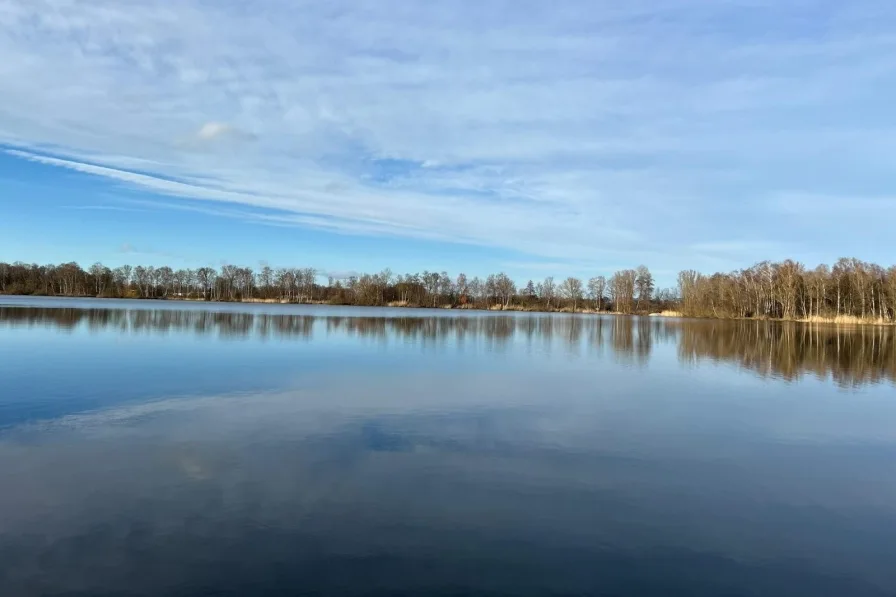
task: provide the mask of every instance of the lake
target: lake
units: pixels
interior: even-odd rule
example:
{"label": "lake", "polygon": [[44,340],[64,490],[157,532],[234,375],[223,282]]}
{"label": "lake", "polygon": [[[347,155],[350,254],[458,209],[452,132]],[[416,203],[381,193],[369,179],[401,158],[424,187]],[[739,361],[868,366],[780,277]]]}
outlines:
{"label": "lake", "polygon": [[578,315],[333,307],[0,297],[0,596],[370,595],[843,596],[896,596],[896,346],[893,329]]}

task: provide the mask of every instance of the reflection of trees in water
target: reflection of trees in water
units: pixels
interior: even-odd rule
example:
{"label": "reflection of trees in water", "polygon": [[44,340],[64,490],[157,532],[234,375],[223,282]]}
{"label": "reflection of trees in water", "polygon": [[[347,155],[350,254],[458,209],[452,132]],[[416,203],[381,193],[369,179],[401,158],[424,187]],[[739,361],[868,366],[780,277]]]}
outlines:
{"label": "reflection of trees in water", "polygon": [[313,316],[217,312],[197,310],[172,310],[76,309],[56,309],[0,307],[0,325],[49,326],[69,331],[84,325],[91,331],[113,330],[138,334],[147,333],[189,332],[199,335],[215,335],[230,338],[282,336],[291,337],[311,338],[313,324],[317,318]]}
{"label": "reflection of trees in water", "polygon": [[646,363],[649,359],[653,342],[652,335],[652,323],[648,318],[638,317],[635,324],[637,331],[637,336],[635,346],[635,352],[640,363]]}
{"label": "reflection of trees in water", "polygon": [[589,354],[599,355],[603,353],[604,339],[604,330],[609,324],[606,318],[601,317],[590,320],[588,325],[585,326],[585,332],[587,336],[586,344]]}
{"label": "reflection of trees in water", "polygon": [[652,329],[654,322],[644,317],[617,316],[605,322],[599,320],[597,325],[591,335],[602,343],[603,327],[609,327],[609,342],[615,359],[619,363],[645,365],[649,360],[652,349],[653,336]]}
{"label": "reflection of trees in water", "polygon": [[633,318],[627,317],[615,317],[612,323],[610,339],[613,351],[618,360],[627,362],[633,360],[634,353]]}
{"label": "reflection of trees in water", "polygon": [[538,344],[542,353],[550,353],[555,346],[562,346],[570,354],[598,354],[608,349],[622,362],[647,364],[655,343],[677,343],[680,361],[687,362],[705,358],[736,363],[761,375],[794,380],[807,373],[834,379],[839,385],[851,386],[887,380],[896,382],[896,341],[893,328],[864,326],[853,328],[756,321],[734,322],[694,320],[668,320],[633,317],[606,317],[535,315],[516,316],[486,315],[411,317],[347,317],[194,310],[60,309],[0,307],[0,326],[50,326],[69,331],[85,325],[90,331],[114,330],[126,333],[155,333],[184,332],[230,338],[276,338],[311,340],[316,331],[384,341],[396,340],[412,344],[453,344],[479,343],[488,351],[503,352],[517,339],[530,348]]}
{"label": "reflection of trees in water", "polygon": [[692,361],[702,358],[736,363],[761,375],[795,380],[806,374],[832,379],[841,386],[856,386],[888,380],[896,383],[896,345],[892,328],[879,326],[859,326],[854,328],[775,322],[719,322],[698,321],[680,323],[679,357],[683,361]]}
{"label": "reflection of trees in water", "polygon": [[317,323],[327,332],[374,339],[420,340],[424,342],[453,340],[458,343],[471,339],[484,339],[490,348],[503,349],[517,336],[544,340],[547,348],[554,342],[562,342],[572,349],[578,350],[584,337],[600,340],[603,321],[596,318],[568,317],[545,315],[522,316],[485,315],[414,317],[368,317],[299,315],[241,312],[219,312],[198,310],[60,309],[0,307],[0,323],[8,325],[48,325],[63,329],[74,329],[83,325],[94,331],[109,329],[132,333],[167,332],[187,332],[199,334],[215,334],[226,337],[283,337],[312,339]]}
{"label": "reflection of trees in water", "polygon": [[581,343],[583,331],[583,319],[579,317],[572,317],[570,318],[564,318],[565,326],[564,334],[568,350],[574,353],[578,353]]}
{"label": "reflection of trees in water", "polygon": [[502,347],[513,337],[515,330],[514,322],[511,317],[397,317],[393,318],[373,317],[321,317],[328,333],[340,333],[357,337],[386,339],[394,338],[406,341],[419,341],[426,344],[434,342],[445,342],[451,339],[459,343],[465,340],[468,336],[485,338],[494,347]]}

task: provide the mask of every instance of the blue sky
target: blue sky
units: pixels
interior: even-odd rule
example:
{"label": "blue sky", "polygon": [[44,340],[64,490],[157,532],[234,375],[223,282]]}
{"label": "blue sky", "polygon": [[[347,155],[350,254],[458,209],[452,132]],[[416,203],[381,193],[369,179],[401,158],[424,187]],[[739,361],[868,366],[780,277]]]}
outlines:
{"label": "blue sky", "polygon": [[458,1],[435,3],[401,0],[309,2],[299,1],[0,0],[0,260],[167,264],[184,268],[231,263],[312,266],[324,272],[445,270],[480,275],[503,270],[518,279],[573,275],[586,277],[646,263],[664,286],[673,284],[677,270],[728,271],[765,259],[796,258],[811,266],[849,255],[888,265],[894,260],[896,133],[896,4],[880,0],[674,0]]}

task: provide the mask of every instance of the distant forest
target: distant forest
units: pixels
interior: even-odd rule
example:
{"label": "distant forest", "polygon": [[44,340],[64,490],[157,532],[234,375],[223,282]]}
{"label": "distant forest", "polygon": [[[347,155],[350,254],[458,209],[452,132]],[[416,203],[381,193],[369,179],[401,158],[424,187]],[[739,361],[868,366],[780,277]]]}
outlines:
{"label": "distant forest", "polygon": [[585,281],[572,277],[557,282],[552,276],[520,287],[504,272],[482,278],[436,272],[396,275],[389,270],[321,282],[321,276],[314,268],[252,268],[233,265],[174,270],[169,267],[122,266],[112,269],[98,262],[85,270],[75,262],[51,265],[0,262],[0,294],[221,301],[260,301],[370,306],[398,306],[580,312],[611,312],[624,314],[675,313],[691,317],[780,319],[793,320],[893,323],[896,318],[896,266],[888,268],[844,257],[831,267],[823,265],[811,270],[792,260],[775,263],[766,261],[736,272],[707,275],[691,270],[680,272],[676,289],[658,289],[647,266],[618,271],[609,277],[597,276]]}

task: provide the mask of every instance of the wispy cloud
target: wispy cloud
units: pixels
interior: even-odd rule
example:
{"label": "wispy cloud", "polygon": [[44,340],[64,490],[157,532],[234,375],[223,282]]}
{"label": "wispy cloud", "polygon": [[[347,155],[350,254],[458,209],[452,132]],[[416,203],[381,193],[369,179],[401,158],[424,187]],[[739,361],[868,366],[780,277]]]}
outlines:
{"label": "wispy cloud", "polygon": [[230,124],[222,122],[207,122],[200,127],[197,132],[182,142],[183,147],[196,149],[213,147],[223,144],[227,144],[251,141],[255,139],[254,135],[248,132],[242,130]]}
{"label": "wispy cloud", "polygon": [[[698,0],[546,3],[461,0],[437,7],[391,0],[371,4],[262,1],[248,9],[236,3],[93,0],[0,0],[0,142],[16,157],[87,174],[160,195],[207,213],[265,225],[316,228],[348,234],[396,236],[475,244],[518,251],[546,263],[648,263],[662,269],[717,251],[718,238],[743,238],[743,246],[788,241],[797,251],[836,229],[839,201],[869,195],[889,183],[896,156],[890,106],[896,83],[896,6],[879,0],[844,3]],[[772,206],[767,198],[787,192],[833,197],[810,230],[790,225],[801,213]],[[877,201],[878,217],[896,217],[896,205]],[[828,23],[822,33],[811,23]]]}

